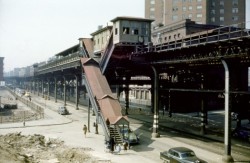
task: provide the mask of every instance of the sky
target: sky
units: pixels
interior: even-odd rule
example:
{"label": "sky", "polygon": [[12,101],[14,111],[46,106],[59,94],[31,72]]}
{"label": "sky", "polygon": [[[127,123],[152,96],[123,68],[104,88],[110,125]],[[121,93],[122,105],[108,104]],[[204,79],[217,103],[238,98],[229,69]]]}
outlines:
{"label": "sky", "polygon": [[4,57],[4,72],[10,71],[17,67],[19,68],[33,65],[35,63],[48,60],[49,58],[62,51],[77,44],[78,44],[78,39],[84,37],[91,38],[90,34],[96,31],[99,25],[106,26],[108,22],[111,26],[110,20],[118,16],[125,16],[144,17],[144,0],[0,0],[0,57]]}
{"label": "sky", "polygon": [[[99,25],[107,25],[114,18],[118,16],[127,16],[144,17],[144,0],[0,0],[0,57],[4,57],[4,72],[10,71],[17,67],[20,68],[30,66],[36,63],[48,60],[49,58],[62,51],[77,44],[79,38],[86,37],[91,38],[90,34],[96,31]],[[246,20],[249,24],[248,28],[250,28],[250,0],[246,0],[247,4],[246,14],[247,16]]]}

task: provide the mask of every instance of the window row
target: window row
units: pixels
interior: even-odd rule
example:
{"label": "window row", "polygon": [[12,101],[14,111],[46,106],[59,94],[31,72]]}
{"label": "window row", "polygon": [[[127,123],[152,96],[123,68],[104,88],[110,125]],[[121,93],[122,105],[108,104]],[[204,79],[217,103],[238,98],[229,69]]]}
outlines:
{"label": "window row", "polygon": [[[232,21],[238,21],[239,19],[239,17],[237,16],[232,16]],[[224,17],[219,17],[219,21],[221,22],[224,22]],[[211,17],[211,22],[215,22],[215,20],[216,22],[215,17]]]}
{"label": "window row", "polygon": [[[232,5],[234,6],[238,6],[238,0],[232,0]],[[225,1],[224,0],[220,0],[219,3],[220,6],[224,6],[225,5]],[[211,6],[214,7],[216,6],[216,2],[214,0],[211,2]],[[228,3],[228,2],[227,1],[227,3]]]}
{"label": "window row", "polygon": [[[239,12],[238,8],[232,8],[232,13],[235,14],[239,13]],[[216,14],[216,10],[214,9],[213,9],[209,12],[212,14]],[[224,9],[221,9],[219,10],[220,14],[224,14]]]}
{"label": "window row", "polygon": [[[190,11],[193,10],[193,6],[190,6],[186,7],[188,6],[183,6],[182,9],[184,12],[188,10]],[[196,8],[196,10],[202,10],[202,5],[197,5]]]}
{"label": "window row", "polygon": [[[189,13],[191,14],[184,14],[182,15],[182,19],[191,19],[193,16],[193,14]],[[180,20],[179,19],[178,15],[173,15],[172,18],[173,22],[174,21]],[[196,16],[196,18],[201,18],[204,16],[200,13],[195,14]]]}
{"label": "window row", "polygon": [[[139,31],[138,28],[123,27],[122,30],[122,34],[127,35],[129,34],[134,35],[139,35]],[[142,30],[141,35],[148,35],[148,31],[147,28],[142,28],[141,30],[141,32]],[[115,35],[118,35],[118,28],[115,28]]]}

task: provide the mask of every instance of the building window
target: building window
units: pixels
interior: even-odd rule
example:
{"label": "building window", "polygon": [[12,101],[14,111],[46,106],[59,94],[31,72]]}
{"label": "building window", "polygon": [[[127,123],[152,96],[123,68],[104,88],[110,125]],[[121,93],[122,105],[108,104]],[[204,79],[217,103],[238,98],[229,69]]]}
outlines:
{"label": "building window", "polygon": [[197,18],[202,18],[202,14],[197,14]]}
{"label": "building window", "polygon": [[188,15],[187,14],[183,14],[182,17],[184,19],[188,19]]}
{"label": "building window", "polygon": [[129,27],[123,27],[123,34],[129,34]]}
{"label": "building window", "polygon": [[232,8],[232,13],[238,13],[238,8]]}
{"label": "building window", "polygon": [[132,35],[138,35],[139,33],[138,29],[134,28],[136,29],[132,29]]}
{"label": "building window", "polygon": [[220,9],[220,14],[224,14],[224,9]]}
{"label": "building window", "polygon": [[220,17],[220,22],[224,22],[224,17]]}
{"label": "building window", "polygon": [[173,15],[172,18],[173,21],[177,21],[178,19],[178,15]]}
{"label": "building window", "polygon": [[215,17],[211,17],[211,22],[215,22]]}
{"label": "building window", "polygon": [[154,7],[150,7],[150,11],[155,11],[155,8]]}
{"label": "building window", "polygon": [[233,16],[232,19],[234,21],[238,21],[238,16]]}
{"label": "building window", "polygon": [[154,5],[155,4],[155,0],[151,0],[150,3],[150,4]]}
{"label": "building window", "polygon": [[177,4],[179,0],[173,0],[173,4]]}
{"label": "building window", "polygon": [[189,14],[188,18],[191,19],[192,18],[192,14]]}
{"label": "building window", "polygon": [[178,11],[178,7],[173,7],[172,10],[173,12]]}
{"label": "building window", "polygon": [[202,2],[202,0],[197,0],[197,2]]}
{"label": "building window", "polygon": [[201,4],[200,6],[199,4],[197,7],[197,10],[201,10],[202,8]]}
{"label": "building window", "polygon": [[186,6],[183,6],[182,10],[185,12],[187,10]]}
{"label": "building window", "polygon": [[239,24],[233,24],[232,26],[236,28],[239,28]]}
{"label": "building window", "polygon": [[211,11],[211,14],[215,14],[215,10],[213,8]]}
{"label": "building window", "polygon": [[220,6],[223,6],[224,8],[224,1],[220,1]]}
{"label": "building window", "polygon": [[155,17],[152,13],[149,17],[152,19],[156,18]]}
{"label": "building window", "polygon": [[192,6],[189,6],[189,10],[192,10]]}
{"label": "building window", "polygon": [[215,7],[215,2],[213,0],[211,6],[214,7]]}
{"label": "building window", "polygon": [[232,3],[235,7],[236,6],[238,5],[238,0],[233,0]]}
{"label": "building window", "polygon": [[115,35],[119,34],[118,33],[118,29],[116,27],[115,29]]}

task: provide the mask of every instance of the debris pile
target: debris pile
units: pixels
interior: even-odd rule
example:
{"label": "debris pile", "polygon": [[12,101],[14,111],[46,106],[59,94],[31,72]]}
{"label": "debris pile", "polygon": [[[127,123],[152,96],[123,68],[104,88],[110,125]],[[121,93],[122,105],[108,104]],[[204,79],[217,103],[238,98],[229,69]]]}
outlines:
{"label": "debris pile", "polygon": [[88,163],[95,163],[97,159],[93,157],[88,153],[92,149],[88,148],[72,148],[64,145],[63,141],[56,139],[47,139],[42,135],[29,135],[27,136],[23,135],[19,132],[20,133],[12,133],[4,135],[0,135],[0,163],[6,163],[4,162],[13,163],[31,163],[35,162],[44,163],[61,163],[59,162],[68,163],[72,162],[77,163],[85,162]]}

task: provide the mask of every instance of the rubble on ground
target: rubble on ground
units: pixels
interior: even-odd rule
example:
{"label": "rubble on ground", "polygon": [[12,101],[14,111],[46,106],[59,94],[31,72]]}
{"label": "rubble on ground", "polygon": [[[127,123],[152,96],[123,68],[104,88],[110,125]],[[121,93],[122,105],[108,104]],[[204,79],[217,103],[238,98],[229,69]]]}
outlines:
{"label": "rubble on ground", "polygon": [[65,145],[64,146],[64,142],[58,139],[47,139],[42,135],[34,134],[36,135],[23,135],[19,132],[17,133],[12,133],[4,135],[0,135],[0,163],[6,163],[4,162],[13,163],[35,163],[68,163],[70,162],[79,163],[83,162],[88,163],[95,163],[97,159],[91,156],[88,152],[93,149],[87,148],[72,148]]}

